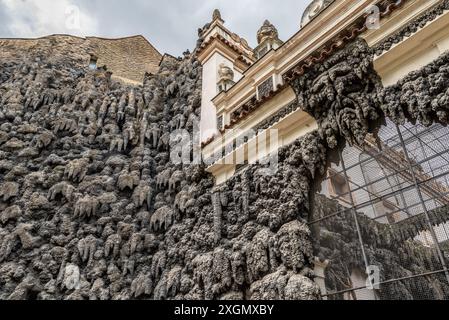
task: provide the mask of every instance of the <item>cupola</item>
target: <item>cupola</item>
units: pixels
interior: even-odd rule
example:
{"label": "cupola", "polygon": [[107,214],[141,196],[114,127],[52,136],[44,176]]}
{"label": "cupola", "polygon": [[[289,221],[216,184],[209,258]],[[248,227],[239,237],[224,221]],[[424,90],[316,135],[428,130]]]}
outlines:
{"label": "cupola", "polygon": [[267,20],[266,19],[261,28],[258,30],[257,35],[258,46],[255,48],[254,52],[257,59],[261,58],[265,54],[272,49],[276,49],[281,46],[283,42],[279,39],[278,32],[274,25]]}

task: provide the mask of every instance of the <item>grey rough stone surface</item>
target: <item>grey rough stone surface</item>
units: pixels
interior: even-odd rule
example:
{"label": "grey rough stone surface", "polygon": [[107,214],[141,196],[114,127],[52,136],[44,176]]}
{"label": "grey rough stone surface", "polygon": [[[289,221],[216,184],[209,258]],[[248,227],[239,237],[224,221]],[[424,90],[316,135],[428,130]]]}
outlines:
{"label": "grey rough stone surface", "polygon": [[382,41],[373,48],[376,55],[380,55],[384,52],[389,50],[395,45],[399,43],[405,39],[411,36],[418,31],[424,27],[430,22],[441,16],[446,10],[449,10],[449,0],[443,0],[435,6],[426,11],[406,24],[392,35]]}
{"label": "grey rough stone surface", "polygon": [[448,87],[449,73],[449,53],[444,53],[437,60],[421,69],[411,73],[395,85],[386,88],[381,93],[381,107],[386,116],[399,124],[403,123],[407,120],[420,123],[425,126],[429,126],[436,122],[447,125],[449,120],[449,91]]}
{"label": "grey rough stone surface", "polygon": [[372,51],[363,40],[358,39],[343,49],[338,51],[322,63],[312,66],[308,72],[294,80],[291,84],[297,95],[299,104],[303,110],[309,113],[318,121],[320,137],[325,138],[329,147],[334,149],[338,144],[338,139],[342,137],[351,144],[363,144],[366,135],[370,130],[370,124],[381,117],[377,93],[382,90],[381,82],[373,67],[373,55]]}
{"label": "grey rough stone surface", "polygon": [[[373,53],[362,40],[357,40],[321,64],[314,67],[292,84],[299,101],[275,116],[280,117],[300,106],[318,120],[320,129],[279,150],[279,169],[275,175],[264,175],[262,165],[246,167],[223,185],[215,188],[212,178],[199,165],[176,165],[170,162],[169,134],[178,128],[193,132],[194,118],[200,114],[201,67],[189,52],[180,60],[166,59],[157,75],[147,76],[142,87],[127,87],[110,79],[110,74],[103,70],[89,71],[84,64],[88,49],[71,45],[37,45],[25,53],[10,46],[0,49],[10,51],[0,64],[0,299],[319,299],[319,291],[311,269],[315,253],[322,252],[322,258],[336,261],[328,270],[328,286],[339,291],[338,277],[345,276],[347,271],[339,265],[339,260],[362,268],[360,260],[345,254],[359,250],[348,218],[335,221],[320,232],[319,241],[314,241],[306,223],[312,212],[320,212],[319,199],[310,204],[314,186],[325,173],[330,151],[342,141],[361,145],[367,133],[376,130],[376,121],[388,116],[398,123],[410,120],[429,125],[435,122],[447,124],[447,102],[448,54],[389,88],[383,88],[372,66]],[[410,274],[395,258],[408,259],[414,271],[421,272],[420,266],[436,262],[420,248],[395,249],[394,235],[400,234],[399,240],[409,239],[420,227],[405,225],[380,240],[375,237],[380,227],[364,220],[361,224],[365,234],[371,234],[369,255],[385,266],[395,266],[389,272],[398,277]],[[399,283],[388,292],[410,298],[413,290]],[[436,279],[434,297],[447,290]],[[445,219],[447,212],[442,210],[435,215],[435,222]],[[322,210],[339,209],[326,202]]]}
{"label": "grey rough stone surface", "polygon": [[[447,126],[449,119],[449,93],[448,89],[449,77],[449,53],[445,53],[433,62],[419,70],[412,72],[393,86],[383,87],[372,66],[374,53],[362,39],[357,41],[337,52],[322,64],[312,67],[310,71],[295,80],[292,84],[298,98],[299,105],[316,119],[319,125],[319,136],[327,143],[323,155],[330,161],[330,149],[344,148],[346,143],[362,146],[368,133],[375,133],[387,117],[397,124],[403,124],[408,121],[428,126],[438,123]],[[368,260],[372,265],[381,266],[382,281],[407,277],[441,270],[442,266],[436,254],[417,241],[413,241],[419,233],[429,229],[428,222],[422,214],[392,226],[376,222],[362,214],[357,214]],[[351,273],[354,269],[365,270],[365,264],[363,260],[355,224],[351,212],[342,208],[336,201],[332,201],[316,194],[313,201],[313,220],[317,220],[333,215],[313,226],[314,252],[321,261],[329,260],[330,264],[326,269],[326,288],[332,292],[340,292],[351,288]],[[443,272],[426,277],[420,277],[405,281],[398,281],[384,286],[380,294],[380,299],[446,299],[449,295],[449,288]],[[430,213],[430,222],[434,227],[448,221],[448,207],[442,207]],[[309,157],[304,153],[301,158],[305,164]],[[430,14],[429,19],[433,19],[440,8]],[[331,296],[335,299],[342,299],[344,294]],[[299,152],[304,152],[305,148],[298,148]],[[316,159],[317,155],[313,155],[309,158]],[[344,214],[335,215],[336,211]]]}
{"label": "grey rough stone surface", "polygon": [[[214,188],[212,177],[199,165],[176,165],[170,162],[169,133],[179,128],[193,132],[194,117],[200,115],[201,65],[188,53],[180,60],[166,60],[157,75],[147,76],[142,87],[127,87],[111,80],[109,73],[103,70],[89,71],[84,64],[83,48],[65,45],[64,54],[52,55],[56,49],[46,44],[25,52],[16,52],[1,63],[0,71],[0,299],[258,299],[265,298],[318,299],[319,295],[310,270],[313,259],[310,231],[306,225],[311,180],[316,173],[324,170],[325,150],[317,134],[313,133],[280,151],[280,168],[276,175],[263,176],[261,166],[249,166],[221,187]],[[1,50],[15,50],[9,46]]]}
{"label": "grey rough stone surface", "polygon": [[[371,219],[362,213],[358,213],[357,217],[365,245],[365,250],[369,263],[380,268],[381,282],[393,279],[401,279],[414,275],[425,274],[441,270],[441,264],[435,252],[415,239],[421,231],[428,230],[428,226],[425,216],[421,215],[398,223],[394,225],[384,224]],[[343,208],[337,201],[328,199],[320,194],[315,201],[315,219],[329,217],[313,227],[314,238],[313,245],[319,259],[323,261],[328,260],[329,264],[325,272],[327,292],[338,292],[346,290],[351,287],[351,274],[353,270],[365,270],[365,266],[362,256],[354,219],[351,211],[347,210],[335,216],[334,212],[342,212]],[[377,291],[379,298],[383,300],[416,300],[431,299],[446,300],[449,295],[449,285],[443,272],[430,275],[381,285],[381,290]],[[447,221],[449,216],[449,206],[429,212],[433,226],[441,225],[441,221]],[[333,299],[343,299],[343,294],[339,294],[329,297]]]}
{"label": "grey rough stone surface", "polygon": [[422,68],[412,72],[396,84],[388,87],[383,86],[373,67],[373,61],[374,51],[368,47],[365,41],[358,39],[326,60],[321,64],[313,66],[310,71],[294,80],[291,86],[295,90],[299,105],[305,111],[311,114],[318,122],[320,137],[326,140],[326,148],[335,149],[341,141],[351,144],[363,145],[368,133],[375,133],[384,119],[388,118],[398,124],[402,124],[408,121],[426,126],[430,126],[436,122],[447,126],[449,119],[449,94],[447,84],[449,80],[449,53],[445,53],[433,62]]}

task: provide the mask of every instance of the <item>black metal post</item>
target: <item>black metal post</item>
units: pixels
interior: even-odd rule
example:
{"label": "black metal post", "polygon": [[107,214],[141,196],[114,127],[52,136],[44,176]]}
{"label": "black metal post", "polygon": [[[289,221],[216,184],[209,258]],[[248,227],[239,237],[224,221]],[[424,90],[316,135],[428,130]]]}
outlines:
{"label": "black metal post", "polygon": [[367,272],[369,265],[364,246],[363,238],[361,232],[359,223],[357,215],[355,208],[355,204],[351,190],[350,182],[347,173],[343,156],[341,148],[339,151],[340,162],[341,161],[344,174],[346,181],[348,185],[350,200],[351,205],[352,209],[351,209],[355,223],[359,241],[361,246],[362,254],[364,260],[365,266],[366,267],[365,272]]}

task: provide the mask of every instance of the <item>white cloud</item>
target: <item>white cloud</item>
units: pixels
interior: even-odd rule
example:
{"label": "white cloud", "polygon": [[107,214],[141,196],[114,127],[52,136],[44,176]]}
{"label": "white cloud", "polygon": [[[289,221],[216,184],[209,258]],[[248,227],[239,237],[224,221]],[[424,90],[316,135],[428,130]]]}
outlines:
{"label": "white cloud", "polygon": [[64,33],[82,36],[94,34],[97,32],[97,21],[91,16],[83,11],[70,0],[0,0],[1,7],[5,10],[9,18],[9,22],[7,28],[14,37],[36,37],[56,33]]}
{"label": "white cloud", "polygon": [[[301,16],[304,9],[312,0],[284,0],[280,1],[260,0],[149,0],[0,0],[0,37],[31,37],[42,36],[54,33],[65,33],[85,36],[94,35],[113,38],[138,34],[142,34],[162,52],[167,52],[178,56],[187,48],[192,49],[197,39],[197,28],[210,21],[213,9],[219,8],[229,29],[243,37],[253,46],[257,45],[256,40],[256,32],[267,18],[278,28],[281,40],[286,40],[298,31]],[[73,30],[74,21],[67,17],[66,12],[75,3],[80,9],[80,30]]]}

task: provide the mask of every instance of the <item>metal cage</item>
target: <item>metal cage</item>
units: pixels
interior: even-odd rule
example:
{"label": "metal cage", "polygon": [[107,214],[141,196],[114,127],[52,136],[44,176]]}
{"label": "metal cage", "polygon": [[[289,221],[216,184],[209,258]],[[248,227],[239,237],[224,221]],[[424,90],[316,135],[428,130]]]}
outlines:
{"label": "metal cage", "polygon": [[314,203],[315,212],[310,225],[317,238],[315,250],[317,254],[316,274],[321,276],[320,285],[324,299],[373,300],[406,299],[410,300],[429,299],[449,299],[449,274],[448,270],[449,248],[449,129],[437,124],[427,127],[408,123],[399,126],[388,120],[376,135],[367,137],[364,147],[348,146],[339,151],[339,163],[331,166]]}

